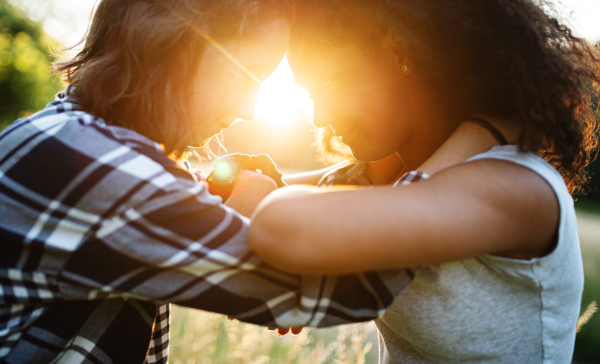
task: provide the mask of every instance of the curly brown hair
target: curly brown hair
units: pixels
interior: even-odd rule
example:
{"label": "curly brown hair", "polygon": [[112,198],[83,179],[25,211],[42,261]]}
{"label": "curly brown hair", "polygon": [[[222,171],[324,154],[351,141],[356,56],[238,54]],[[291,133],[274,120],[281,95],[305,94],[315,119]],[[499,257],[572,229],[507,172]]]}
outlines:
{"label": "curly brown hair", "polygon": [[260,25],[278,19],[293,19],[293,6],[289,0],[101,0],[95,12],[82,49],[73,56],[54,62],[55,73],[62,75],[63,83],[75,85],[73,95],[79,104],[88,112],[104,119],[107,123],[128,128],[164,145],[167,154],[173,153],[176,158],[182,156],[187,148],[192,126],[189,117],[189,98],[204,49],[213,41],[218,43],[241,40],[251,37]]}
{"label": "curly brown hair", "polygon": [[573,35],[569,28],[551,15],[552,5],[547,1],[539,0],[304,0],[297,2],[296,34],[309,30],[321,41],[331,45],[356,44],[363,46],[374,45],[385,34],[391,33],[399,47],[410,54],[414,61],[413,75],[422,79],[427,86],[426,91],[436,101],[436,105],[464,118],[474,114],[491,114],[518,121],[522,130],[519,141],[520,148],[534,151],[543,157],[561,173],[572,193],[582,192],[587,178],[586,167],[594,156],[598,143],[598,110],[592,107],[591,96],[600,88],[600,53],[598,48]]}

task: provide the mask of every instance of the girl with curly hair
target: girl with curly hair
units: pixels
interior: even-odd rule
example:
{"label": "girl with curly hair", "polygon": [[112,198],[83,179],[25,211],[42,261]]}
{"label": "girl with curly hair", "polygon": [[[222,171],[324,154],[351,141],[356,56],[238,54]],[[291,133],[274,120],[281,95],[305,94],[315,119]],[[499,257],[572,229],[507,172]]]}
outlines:
{"label": "girl with curly hair", "polygon": [[[308,274],[340,274],[375,269],[420,268],[412,284],[376,323],[380,334],[380,363],[571,363],[583,283],[583,273],[572,194],[582,191],[587,176],[585,170],[597,147],[597,120],[590,99],[600,83],[599,50],[571,33],[570,29],[550,15],[548,2],[528,0],[317,0],[304,0],[296,4],[296,18],[288,57],[298,82],[309,90],[315,102],[315,125],[332,127],[360,162],[378,161],[396,152],[406,173],[393,187],[312,189],[300,188],[275,192],[258,208],[250,228],[251,245],[268,263],[290,272]],[[447,143],[453,132],[469,127],[463,145],[494,136],[496,146],[447,169],[426,161],[433,155],[442,159],[455,157],[458,151]]]}

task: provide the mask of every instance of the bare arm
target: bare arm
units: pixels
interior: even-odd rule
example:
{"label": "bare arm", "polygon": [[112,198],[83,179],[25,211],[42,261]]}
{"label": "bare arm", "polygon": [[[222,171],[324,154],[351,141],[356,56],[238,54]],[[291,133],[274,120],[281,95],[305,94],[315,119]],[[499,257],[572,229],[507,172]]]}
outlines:
{"label": "bare arm", "polygon": [[349,162],[345,161],[322,169],[300,173],[287,175],[284,176],[283,179],[288,185],[309,185],[316,186],[319,181],[325,174],[342,166]]}
{"label": "bare arm", "polygon": [[540,176],[525,168],[506,162],[488,160],[458,165],[470,157],[485,151],[497,144],[489,132],[476,124],[464,123],[435,154],[418,169],[434,176],[429,180],[398,188],[327,190],[300,188],[279,190],[265,200],[253,220],[250,231],[252,245],[268,262],[288,271],[310,273],[317,272],[338,273],[439,263],[487,253],[517,258],[526,258],[544,254],[552,243],[558,219],[558,204],[552,190]]}
{"label": "bare arm", "polygon": [[475,256],[486,253],[519,257],[531,257],[543,254],[552,243],[558,220],[558,203],[550,186],[539,176],[526,168],[504,161],[484,160],[457,166],[446,170],[428,180],[400,188],[377,188],[327,192],[316,190],[291,191],[287,196],[285,191],[273,194],[255,215],[250,231],[251,246],[270,264],[290,272],[339,274],[376,269],[384,269],[440,263]]}

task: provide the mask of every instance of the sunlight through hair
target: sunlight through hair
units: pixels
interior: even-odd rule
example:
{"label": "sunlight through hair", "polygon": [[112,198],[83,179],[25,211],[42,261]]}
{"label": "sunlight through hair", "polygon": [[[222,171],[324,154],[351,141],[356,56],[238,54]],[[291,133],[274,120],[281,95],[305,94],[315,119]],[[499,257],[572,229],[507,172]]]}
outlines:
{"label": "sunlight through hair", "polygon": [[187,23],[195,32],[203,38],[210,44],[213,46],[230,60],[238,67],[251,77],[254,81],[260,84],[261,81],[250,71],[240,62],[232,55],[215,39],[202,28],[191,19],[180,13],[175,9],[171,6],[163,1],[158,0],[160,4],[183,22]]}
{"label": "sunlight through hair", "polygon": [[[212,160],[214,158],[220,158],[222,149],[226,153],[228,152],[225,146],[224,135],[222,131],[220,133],[214,136],[210,139],[203,145],[199,147],[188,146],[189,150],[199,162],[204,162],[208,160]],[[217,153],[213,152],[211,146],[211,142],[215,142],[218,147]]]}
{"label": "sunlight through hair", "polygon": [[[159,0],[160,4],[183,22],[187,23],[195,32],[213,46],[227,58],[250,77],[254,82],[261,83],[261,81],[239,61],[230,53],[215,39],[191,19],[182,14],[165,2]],[[223,142],[224,141],[222,132],[218,134],[218,138],[213,137],[199,147],[193,146],[188,146],[189,151],[200,161],[209,160],[219,156],[210,149],[210,142],[214,139],[219,145],[219,154],[222,148],[226,153],[227,151]],[[193,135],[194,128],[192,128],[183,136],[176,146],[178,149],[190,135]]]}
{"label": "sunlight through hair", "polygon": [[289,128],[292,124],[305,121],[312,122],[312,118],[314,113],[314,106],[308,92],[295,83],[294,76],[290,67],[286,56],[272,75],[262,83],[257,101],[255,115],[255,120],[267,120],[272,127],[277,128]]}
{"label": "sunlight through hair", "polygon": [[[312,123],[314,108],[313,102],[308,92],[296,83],[293,73],[285,56],[274,73],[263,82],[260,88],[256,104],[254,121],[267,121],[269,126],[282,135],[300,123]],[[200,147],[189,147],[190,152],[194,155],[199,162],[204,162],[221,156],[221,151],[227,152],[224,141],[224,134],[220,133],[212,138]],[[212,151],[218,147],[218,153]]]}
{"label": "sunlight through hair", "polygon": [[[308,93],[295,83],[294,77],[286,57],[285,56],[278,68],[261,86],[256,106],[255,120],[263,119],[269,121],[273,127],[281,128],[290,125],[295,122],[304,121],[312,122],[314,107]],[[163,1],[159,1],[161,5],[182,21],[187,23],[194,31],[220,52],[256,82],[261,83],[259,79],[231,54],[214,38],[192,20],[181,14]],[[220,133],[217,138],[213,137],[200,147],[188,146],[191,153],[200,161],[209,160],[220,155],[221,149],[228,152],[224,145],[223,133]],[[220,151],[216,154],[211,150],[210,141],[215,141],[218,145]],[[192,128],[182,139],[178,145],[185,140],[194,132]]]}

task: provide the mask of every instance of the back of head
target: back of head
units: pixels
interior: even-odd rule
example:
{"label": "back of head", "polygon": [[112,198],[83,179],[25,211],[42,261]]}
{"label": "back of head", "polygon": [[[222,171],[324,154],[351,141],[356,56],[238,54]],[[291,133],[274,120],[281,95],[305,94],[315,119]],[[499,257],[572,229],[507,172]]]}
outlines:
{"label": "back of head", "polygon": [[409,53],[414,61],[411,77],[418,77],[432,107],[441,108],[451,114],[465,117],[475,114],[490,114],[517,121],[522,129],[520,145],[543,156],[559,170],[572,191],[577,191],[587,179],[585,169],[597,145],[597,111],[592,108],[592,97],[600,85],[600,53],[598,48],[573,35],[570,29],[548,14],[552,5],[542,0],[325,0],[304,0],[297,3],[295,34],[297,38],[307,36],[315,41],[333,45],[355,44],[368,49],[386,35],[393,37],[399,52]]}
{"label": "back of head", "polygon": [[81,51],[71,57],[55,62],[54,66],[57,73],[62,74],[64,83],[75,85],[73,96],[86,111],[105,119],[108,123],[132,129],[164,145],[167,152],[180,156],[184,152],[192,125],[189,116],[189,99],[204,50],[209,44],[235,41],[251,36],[261,23],[277,18],[292,19],[292,7],[288,1],[272,0],[101,0],[96,9]]}

